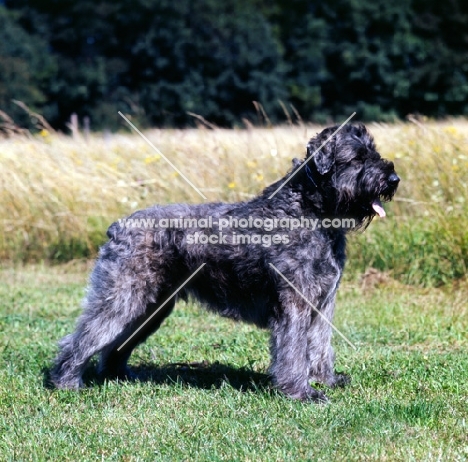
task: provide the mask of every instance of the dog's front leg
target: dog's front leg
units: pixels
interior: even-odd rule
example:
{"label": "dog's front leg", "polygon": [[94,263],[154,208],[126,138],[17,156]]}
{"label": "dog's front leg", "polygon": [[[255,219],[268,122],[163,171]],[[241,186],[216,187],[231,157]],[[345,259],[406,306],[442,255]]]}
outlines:
{"label": "dog's front leg", "polygon": [[309,362],[307,346],[308,342],[308,335],[311,319],[311,307],[295,293],[283,293],[280,311],[272,323],[271,350],[272,359],[271,372],[275,386],[289,397],[303,400],[326,401],[326,396],[320,391],[310,386],[309,381]]}
{"label": "dog's front leg", "polygon": [[317,383],[321,383],[331,387],[346,385],[350,380],[349,376],[341,373],[335,373],[334,368],[335,354],[331,344],[332,328],[336,294],[336,289],[330,292],[327,297],[317,308],[312,314],[313,318],[308,331],[308,343],[307,347],[309,370],[309,381]]}

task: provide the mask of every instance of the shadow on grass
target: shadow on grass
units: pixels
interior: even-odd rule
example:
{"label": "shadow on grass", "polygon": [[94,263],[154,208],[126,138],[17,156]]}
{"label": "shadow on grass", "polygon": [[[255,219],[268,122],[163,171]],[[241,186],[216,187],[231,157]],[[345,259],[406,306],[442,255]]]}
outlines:
{"label": "shadow on grass", "polygon": [[[199,363],[171,363],[160,366],[134,365],[129,368],[134,377],[122,380],[137,382],[151,382],[158,385],[181,385],[188,388],[196,388],[205,389],[220,388],[226,384],[239,391],[260,391],[269,393],[272,389],[269,375],[262,373],[256,372],[248,368],[240,368],[216,362],[210,363],[204,361]],[[95,364],[86,369],[83,378],[84,386],[90,388],[103,385],[106,380],[113,380],[97,374]],[[50,389],[54,388],[50,380],[50,369],[43,369],[43,382],[45,387]]]}

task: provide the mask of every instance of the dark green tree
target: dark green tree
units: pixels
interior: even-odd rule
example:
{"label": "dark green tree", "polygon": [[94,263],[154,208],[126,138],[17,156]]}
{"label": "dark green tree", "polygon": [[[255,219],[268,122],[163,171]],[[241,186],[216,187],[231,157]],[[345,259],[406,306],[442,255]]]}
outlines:
{"label": "dark green tree", "polygon": [[[241,123],[242,118],[257,119],[252,101],[259,101],[272,121],[285,120],[277,100],[283,100],[288,111],[290,102],[306,120],[325,121],[342,118],[356,110],[360,119],[390,119],[416,113],[438,116],[468,113],[468,4],[465,0],[393,0],[331,0],[324,2],[313,0],[181,0],[177,2],[164,0],[6,0],[5,4],[17,14],[19,29],[10,16],[4,34],[30,33],[23,39],[7,39],[2,48],[23,47],[19,56],[23,66],[23,78],[16,81],[8,74],[14,66],[4,64],[4,89],[14,84],[23,88],[14,90],[26,100],[43,107],[56,126],[64,126],[72,112],[91,117],[93,127],[118,127],[121,123],[117,110],[132,114],[141,124],[165,126],[186,126],[194,121],[186,112],[196,113],[215,123],[225,126]],[[55,60],[57,73],[46,72],[46,77],[35,69]],[[38,63],[34,59],[44,54],[45,42],[53,59]],[[11,57],[13,52],[6,50],[2,55]],[[30,43],[29,36],[42,37]],[[41,77],[26,77],[27,72]]]}
{"label": "dark green tree", "polygon": [[116,15],[121,7],[111,2],[74,1],[64,0],[45,2],[38,0],[19,0],[6,3],[19,12],[19,21],[30,32],[45,37],[49,44],[50,53],[56,58],[58,70],[47,90],[48,99],[55,102],[57,110],[53,122],[59,129],[64,129],[72,113],[76,112],[80,117],[90,116],[93,128],[109,127],[118,128],[120,121],[117,112],[123,101],[129,97],[129,90],[121,84],[121,75],[129,70],[125,56],[120,56],[124,52],[113,54],[114,49],[118,50],[120,38],[116,26]]}
{"label": "dark green tree", "polygon": [[49,83],[55,72],[55,64],[47,49],[47,44],[37,36],[31,36],[21,27],[17,23],[11,12],[0,6],[0,109],[9,115],[19,126],[26,127],[31,126],[28,114],[11,101],[16,100],[23,102],[33,110],[41,112],[45,112],[45,116],[53,116],[54,108],[47,102],[47,92]]}
{"label": "dark green tree", "polygon": [[317,15],[317,5],[307,0],[276,0],[276,8],[265,6],[265,10],[272,24],[276,24],[275,30],[281,44],[282,43],[286,69],[285,81],[288,91],[289,101],[305,120],[317,119],[321,121],[323,108],[322,85],[327,81],[328,71],[326,65],[325,48],[329,39],[330,28],[322,18]]}
{"label": "dark green tree", "polygon": [[49,93],[59,103],[59,120],[63,123],[71,112],[89,116],[99,126],[121,122],[116,111],[130,112],[148,123],[160,125],[185,125],[194,120],[186,114],[191,111],[221,125],[240,123],[242,117],[255,118],[254,101],[259,101],[273,120],[281,110],[277,100],[287,98],[287,93],[283,81],[281,56],[278,45],[264,16],[254,8],[249,1],[183,0],[176,2],[168,0],[122,0],[118,2],[85,0],[77,1],[64,0],[45,3],[37,0],[20,0],[14,4],[22,13],[23,24],[34,32],[44,28],[53,52],[59,61],[59,74]]}
{"label": "dark green tree", "polygon": [[186,125],[191,119],[186,112],[194,112],[217,124],[230,125],[240,122],[242,117],[251,118],[255,117],[254,101],[259,101],[264,107],[267,114],[273,119],[281,111],[277,101],[287,97],[282,74],[282,63],[279,47],[264,16],[257,12],[248,1],[186,0],[175,2],[169,0],[124,2],[116,26],[124,33],[122,43],[130,70],[126,77],[126,85],[138,96],[138,100],[151,123],[161,125]]}
{"label": "dark green tree", "polygon": [[468,3],[463,0],[440,2],[436,0],[396,0],[389,2],[382,0],[331,0],[327,2],[304,0],[276,0],[277,10],[271,8],[269,17],[278,33],[285,48],[284,58],[288,67],[288,86],[291,99],[304,116],[326,119],[327,114],[339,119],[356,110],[360,118],[370,120],[404,117],[409,113],[420,113],[436,116],[467,113],[468,69]]}
{"label": "dark green tree", "polygon": [[420,54],[413,60],[414,68],[411,80],[411,95],[419,104],[419,113],[443,116],[451,114],[468,114],[468,3],[464,0],[449,0],[442,2],[431,0],[413,0],[412,30],[415,35],[421,38],[424,44]]}

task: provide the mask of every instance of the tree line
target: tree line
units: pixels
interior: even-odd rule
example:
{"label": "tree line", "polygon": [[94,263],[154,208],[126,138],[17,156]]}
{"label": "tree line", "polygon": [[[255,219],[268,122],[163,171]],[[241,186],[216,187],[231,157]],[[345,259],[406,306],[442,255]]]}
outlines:
{"label": "tree line", "polygon": [[436,117],[468,114],[468,2],[460,0],[330,0],[326,2],[314,0],[48,0],[4,0],[0,6],[0,110],[23,127],[31,123],[30,114],[12,100],[21,101],[59,129],[65,128],[71,113],[89,117],[94,129],[117,129],[122,123],[117,111],[127,114],[143,126],[189,126],[203,119],[219,126],[233,126],[265,120],[275,123],[298,119],[323,123],[329,120],[345,118],[355,110],[361,120],[390,120],[416,113]]}

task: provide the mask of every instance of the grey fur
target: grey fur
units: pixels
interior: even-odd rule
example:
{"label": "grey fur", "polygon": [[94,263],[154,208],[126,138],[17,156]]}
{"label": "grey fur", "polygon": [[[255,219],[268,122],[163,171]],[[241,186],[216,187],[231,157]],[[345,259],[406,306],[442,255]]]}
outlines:
{"label": "grey fur", "polygon": [[[214,223],[211,229],[155,228],[141,227],[127,228],[116,222],[108,230],[109,241],[102,247],[91,277],[83,313],[78,321],[76,331],[59,341],[60,351],[51,372],[52,381],[57,388],[76,389],[82,386],[82,373],[91,356],[100,353],[100,371],[110,377],[128,377],[127,361],[134,347],[157,329],[172,310],[178,297],[192,296],[223,316],[246,321],[271,330],[271,374],[276,387],[290,397],[305,400],[326,400],[325,394],[311,386],[309,382],[319,382],[333,387],[347,382],[347,377],[334,372],[334,354],[331,344],[331,327],[269,266],[270,262],[331,322],[333,318],[336,293],[345,263],[345,245],[347,229],[325,228],[287,230],[288,242],[267,246],[255,244],[235,245],[229,242],[217,245],[187,243],[189,233],[218,233],[219,227]],[[375,214],[372,204],[375,199],[391,200],[399,181],[392,162],[382,159],[376,150],[372,137],[363,125],[347,125],[310,159],[315,150],[335,131],[336,127],[326,129],[310,140],[307,147],[307,166],[295,159],[291,170],[286,177],[268,187],[257,197],[248,202],[155,206],[134,213],[130,219],[192,218],[213,217],[215,222],[221,217],[301,218],[318,218],[351,217],[356,220],[356,228],[367,226]],[[207,263],[197,276],[188,284],[122,349],[117,350],[148,317],[203,263]],[[243,230],[227,229],[228,233],[252,235],[259,230],[251,227]],[[292,178],[272,199],[267,199],[285,179]],[[273,235],[275,230],[262,233]]]}

